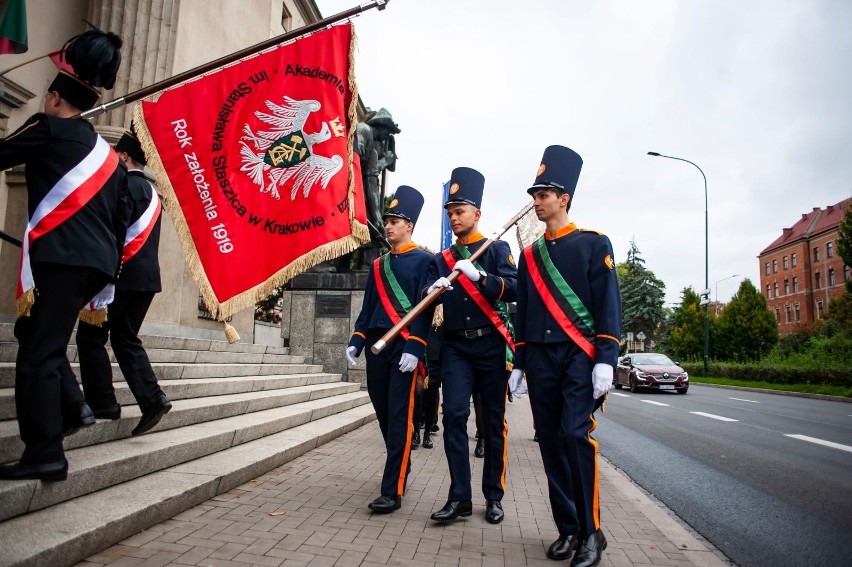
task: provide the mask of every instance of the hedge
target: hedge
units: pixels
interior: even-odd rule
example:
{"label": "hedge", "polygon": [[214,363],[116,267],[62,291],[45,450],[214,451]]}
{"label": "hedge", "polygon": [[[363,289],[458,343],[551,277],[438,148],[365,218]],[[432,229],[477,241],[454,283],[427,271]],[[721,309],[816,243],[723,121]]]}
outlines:
{"label": "hedge", "polygon": [[819,384],[837,386],[852,387],[852,369],[827,368],[815,369],[808,369],[752,364],[711,362],[708,366],[708,372],[704,373],[703,362],[683,362],[679,365],[684,368],[690,375],[723,377],[746,381],[761,381],[777,384]]}

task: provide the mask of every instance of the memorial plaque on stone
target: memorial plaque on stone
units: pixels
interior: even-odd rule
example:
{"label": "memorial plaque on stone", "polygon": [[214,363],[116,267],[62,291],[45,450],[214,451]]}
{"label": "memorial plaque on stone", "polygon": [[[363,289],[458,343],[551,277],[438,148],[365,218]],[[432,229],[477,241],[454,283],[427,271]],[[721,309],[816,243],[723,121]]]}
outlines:
{"label": "memorial plaque on stone", "polygon": [[327,295],[323,294],[316,296],[316,317],[337,318],[348,318],[350,315],[350,295]]}

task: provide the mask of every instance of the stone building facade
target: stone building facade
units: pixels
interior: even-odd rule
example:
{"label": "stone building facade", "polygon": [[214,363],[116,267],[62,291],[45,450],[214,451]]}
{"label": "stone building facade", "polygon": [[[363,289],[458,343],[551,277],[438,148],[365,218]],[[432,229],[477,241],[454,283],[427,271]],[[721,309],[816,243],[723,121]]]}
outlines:
{"label": "stone building facade", "polygon": [[[67,39],[87,29],[84,19],[103,29],[116,33],[123,39],[122,62],[115,88],[104,93],[103,103],[230,53],[321,19],[320,11],[313,0],[62,0],[27,0],[29,49],[25,54],[0,56],[0,71],[60,49]],[[222,338],[222,324],[204,318],[199,306],[199,291],[186,266],[182,250],[171,220],[166,214],[163,219],[160,252],[163,292],[157,295],[150,309],[143,331],[147,333]],[[34,113],[42,109],[43,95],[57,72],[49,58],[43,58],[0,76],[0,136],[8,135]],[[26,223],[26,190],[21,169],[6,171],[0,179],[0,229],[20,239]],[[0,320],[11,321],[15,316],[14,292],[20,248],[0,240]],[[93,121],[102,136],[114,143],[128,126],[132,108],[127,106],[96,117]],[[244,341],[251,342],[254,325],[252,308],[234,315],[232,322]],[[0,12],[5,9],[6,1],[0,0]]]}

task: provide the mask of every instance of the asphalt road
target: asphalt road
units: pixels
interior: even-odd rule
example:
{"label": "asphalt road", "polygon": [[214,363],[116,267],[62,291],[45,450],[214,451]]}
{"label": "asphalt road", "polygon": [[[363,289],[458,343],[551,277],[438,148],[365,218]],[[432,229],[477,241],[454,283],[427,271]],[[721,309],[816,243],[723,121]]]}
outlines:
{"label": "asphalt road", "polygon": [[605,413],[599,415],[595,438],[600,442],[603,455],[661,501],[740,567],[827,566],[852,566],[852,403],[829,401],[692,385],[687,395],[664,392],[631,393],[627,390],[611,390]]}

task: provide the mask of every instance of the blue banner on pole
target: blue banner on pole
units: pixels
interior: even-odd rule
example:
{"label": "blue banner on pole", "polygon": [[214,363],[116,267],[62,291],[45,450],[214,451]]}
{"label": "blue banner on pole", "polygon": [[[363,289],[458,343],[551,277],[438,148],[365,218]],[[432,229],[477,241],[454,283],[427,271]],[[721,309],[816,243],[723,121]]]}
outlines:
{"label": "blue banner on pole", "polygon": [[[441,231],[441,241],[440,250],[448,249],[452,244],[452,240],[453,234],[449,224],[449,220],[445,210],[442,212]],[[447,181],[443,186],[443,199],[442,203],[446,203],[449,197],[449,193],[450,181]]]}

